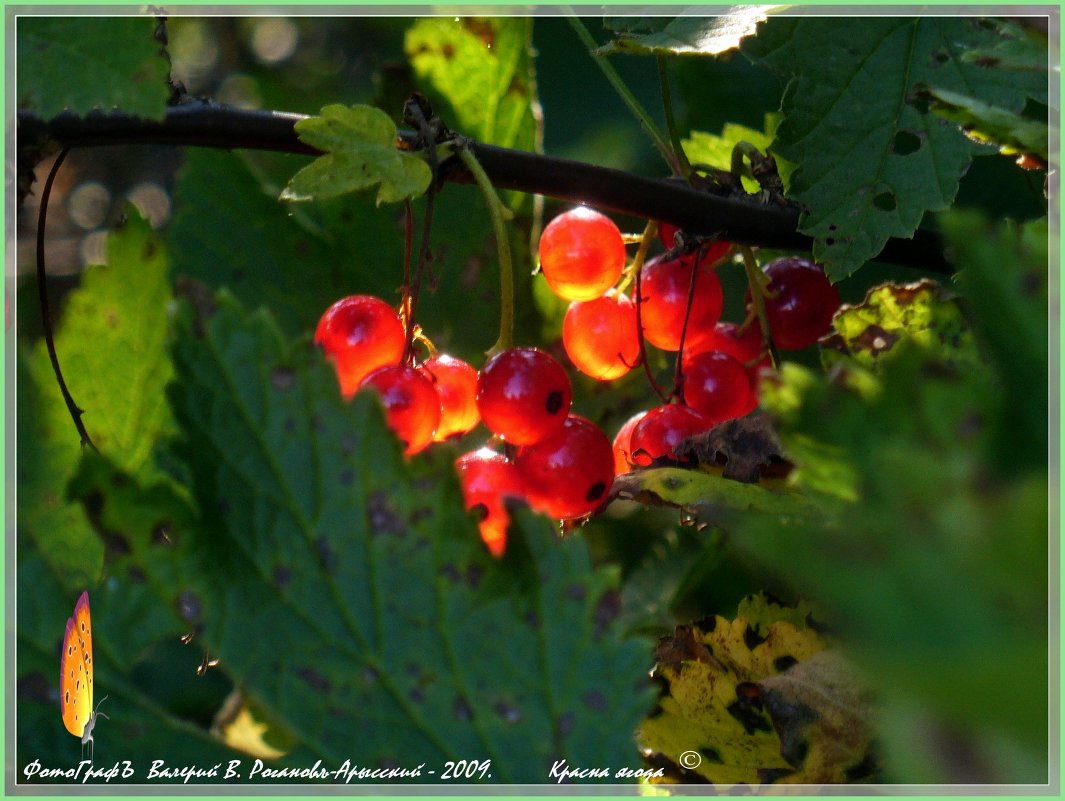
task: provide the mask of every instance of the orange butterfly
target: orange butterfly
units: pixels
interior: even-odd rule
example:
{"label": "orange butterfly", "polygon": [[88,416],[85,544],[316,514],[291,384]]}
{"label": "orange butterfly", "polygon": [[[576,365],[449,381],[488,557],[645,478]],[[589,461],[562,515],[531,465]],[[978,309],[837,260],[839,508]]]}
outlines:
{"label": "orange butterfly", "polygon": [[76,603],[73,616],[67,621],[63,642],[61,661],[60,686],[62,719],[67,730],[82,741],[82,745],[90,744],[90,762],[92,758],[93,731],[98,715],[109,719],[108,716],[93,709],[93,677],[92,636],[88,594],[83,592]]}

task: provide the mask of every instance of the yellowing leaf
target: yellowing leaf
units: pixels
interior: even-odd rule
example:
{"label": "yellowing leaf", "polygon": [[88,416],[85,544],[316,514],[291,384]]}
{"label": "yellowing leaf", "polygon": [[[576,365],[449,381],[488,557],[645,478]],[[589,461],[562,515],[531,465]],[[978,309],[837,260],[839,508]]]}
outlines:
{"label": "yellowing leaf", "polygon": [[361,105],[352,106],[330,105],[322,109],[321,115],[300,121],[294,126],[302,142],[327,152],[294,175],[280,196],[282,200],[301,201],[325,199],[379,185],[377,204],[395,202],[421,195],[427,188],[432,178],[431,169],[418,156],[396,149],[396,126],[385,113],[373,107]]}

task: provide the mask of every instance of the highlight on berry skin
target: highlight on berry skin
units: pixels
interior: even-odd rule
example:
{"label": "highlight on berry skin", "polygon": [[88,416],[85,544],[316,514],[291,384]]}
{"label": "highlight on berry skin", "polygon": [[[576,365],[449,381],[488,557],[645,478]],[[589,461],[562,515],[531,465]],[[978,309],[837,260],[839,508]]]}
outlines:
{"label": "highlight on berry skin", "polygon": [[560,214],[549,222],[542,232],[538,247],[541,270],[549,287],[557,296],[566,300],[591,300],[601,296],[620,279],[626,258],[624,240],[616,224],[606,216],[592,209],[581,206]]}
{"label": "highlight on berry skin", "polygon": [[547,353],[535,348],[511,348],[492,357],[481,370],[478,379],[476,402],[482,418],[488,429],[513,445],[529,445],[543,439],[561,428],[570,409],[572,394],[570,379],[561,365]]}
{"label": "highlight on berry skin", "polygon": [[455,468],[459,478],[466,509],[476,514],[480,536],[487,549],[496,558],[502,557],[505,551],[510,518],[507,503],[517,500],[524,500],[526,492],[523,479],[516,466],[502,455],[486,447],[459,456],[455,463]]}
{"label": "highlight on berry skin", "polygon": [[473,367],[463,360],[441,353],[430,358],[418,367],[418,371],[431,381],[439,395],[441,407],[441,418],[433,438],[434,442],[441,442],[466,434],[480,422],[480,415],[476,401],[476,396],[478,373]]}
{"label": "highlight on berry skin", "polygon": [[366,295],[352,295],[336,301],[322,315],[316,328],[314,339],[334,365],[344,397],[349,398],[353,396],[366,376],[382,367],[399,364],[404,352],[406,340],[405,329],[396,311],[381,299]]}
{"label": "highlight on berry skin", "polygon": [[600,381],[613,380],[625,375],[639,359],[639,340],[635,304],[623,293],[610,291],[601,297],[588,301],[572,301],[564,317],[562,340],[568,357],[575,367],[583,373]]}

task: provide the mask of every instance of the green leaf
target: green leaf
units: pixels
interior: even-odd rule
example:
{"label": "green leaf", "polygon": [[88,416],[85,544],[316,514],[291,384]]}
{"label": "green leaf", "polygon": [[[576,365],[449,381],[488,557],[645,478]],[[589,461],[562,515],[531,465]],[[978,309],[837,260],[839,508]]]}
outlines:
{"label": "green leaf", "polygon": [[[545,782],[552,758],[584,765],[630,764],[635,757],[632,733],[649,704],[649,691],[638,686],[646,670],[645,643],[621,638],[610,610],[615,574],[592,568],[581,537],[557,541],[546,521],[518,514],[506,560],[495,562],[487,555],[463,506],[448,453],[434,464],[422,458],[405,461],[372,395],[343,403],[329,365],[307,345],[287,346],[264,313],[248,315],[223,295],[198,336],[191,320],[184,324],[174,352],[179,379],[169,394],[183,431],[173,453],[187,464],[201,518],[185,542],[189,578],[182,586],[210,652],[220,657],[251,699],[295,736],[310,754],[339,763],[349,756],[361,764],[442,765],[446,759],[492,759],[491,782]],[[360,733],[353,753],[352,732]]]}
{"label": "green leaf", "polygon": [[536,104],[531,45],[532,19],[517,17],[471,18],[438,17],[418,20],[406,33],[405,50],[418,79],[427,84],[425,91],[434,101],[443,100],[444,106],[434,109],[448,127],[485,143],[531,151],[536,147],[536,124],[533,110]]}
{"label": "green leaf", "polygon": [[648,18],[606,17],[603,25],[617,33],[616,38],[596,51],[600,55],[619,53],[677,55],[702,55],[715,56],[737,48],[743,39],[754,34],[758,23],[766,19],[767,14],[783,10],[789,6],[737,6],[727,16],[713,17],[652,17]]}
{"label": "green leaf", "polygon": [[954,366],[978,367],[980,362],[971,331],[957,303],[936,283],[927,278],[917,282],[904,285],[890,283],[871,288],[860,304],[842,306],[833,320],[834,333],[820,341],[823,358],[827,365],[838,363],[841,353],[863,367],[875,369],[885,357],[889,357],[898,342],[904,340],[935,353]]}
{"label": "green leaf", "polygon": [[[82,419],[96,446],[126,471],[150,476],[156,471],[149,458],[156,442],[173,428],[163,391],[173,372],[165,347],[170,290],[166,278],[166,252],[146,221],[131,209],[126,223],[107,237],[107,265],[87,268],[80,287],[68,296],[55,336],[55,345],[70,393],[85,412]],[[20,523],[23,532],[36,542],[43,556],[67,586],[97,579],[103,551],[88,529],[82,510],[64,500],[65,486],[78,461],[82,446],[60,393],[43,341],[19,359],[25,375],[20,382],[20,425],[33,435],[19,438]]]}
{"label": "green leaf", "polygon": [[160,53],[160,45],[153,35],[158,21],[151,17],[91,17],[87,16],[45,17],[22,16],[17,19],[18,106],[32,109],[45,119],[67,110],[82,116],[97,108],[108,110],[119,107],[128,114],[153,119],[162,119],[170,92],[168,84],[169,63]]}
{"label": "green leaf", "polygon": [[704,517],[708,515],[732,517],[732,513],[754,510],[781,515],[809,515],[817,510],[801,493],[790,490],[781,482],[747,483],[722,477],[719,472],[711,469],[687,469],[664,467],[639,469],[617,477],[613,491],[619,497],[637,499],[644,503],[661,504],[679,507]]}
{"label": "green leaf", "polygon": [[323,108],[320,116],[300,120],[295,127],[301,141],[327,153],[296,173],[282,192],[281,199],[291,201],[322,200],[380,185],[377,195],[377,203],[391,203],[421,195],[427,189],[432,178],[431,170],[421,157],[396,149],[396,126],[385,113],[370,106],[358,105],[354,106],[330,105]]}
{"label": "green leaf", "polygon": [[965,51],[1002,41],[996,32],[983,27],[979,20],[942,17],[914,18],[774,18],[761,25],[758,35],[745,41],[744,52],[756,61],[792,78],[781,105],[785,116],[772,151],[799,165],[791,176],[789,198],[805,206],[799,229],[815,238],[814,255],[833,279],[843,278],[877,255],[890,237],[911,237],[927,211],[947,209],[957,193],[958,181],[973,156],[981,151],[955,129],[930,115],[914,93],[917,84],[929,84],[945,90],[963,92],[979,100],[1010,111],[1021,111],[1028,96],[1039,92],[1046,75],[983,68],[963,61]]}
{"label": "green leaf", "polygon": [[1044,121],[1031,119],[962,94],[932,87],[926,92],[933,102],[931,111],[959,125],[968,137],[981,144],[993,144],[1006,156],[1019,153],[1036,155],[1047,161],[1049,149],[1049,129]]}
{"label": "green leaf", "polygon": [[[745,141],[753,145],[763,152],[768,152],[779,120],[779,114],[766,114],[764,132],[734,123],[725,123],[720,136],[701,131],[692,131],[689,137],[682,140],[682,146],[691,163],[699,163],[730,171],[733,148],[741,141]],[[787,187],[787,180],[795,166],[777,158],[778,170]],[[752,177],[744,174],[741,178],[746,190],[751,193],[759,192],[759,183]]]}

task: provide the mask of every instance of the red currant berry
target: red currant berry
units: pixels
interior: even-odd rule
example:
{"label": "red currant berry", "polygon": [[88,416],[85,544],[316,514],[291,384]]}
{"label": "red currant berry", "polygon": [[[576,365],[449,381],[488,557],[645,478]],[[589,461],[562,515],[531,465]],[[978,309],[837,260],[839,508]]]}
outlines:
{"label": "red currant berry", "polygon": [[479,373],[476,400],[482,419],[492,432],[517,445],[529,445],[548,436],[561,428],[570,409],[572,393],[570,380],[562,366],[548,354],[535,348],[512,348],[499,353],[488,361]]}
{"label": "red currant berry", "polygon": [[510,520],[507,504],[507,499],[524,499],[525,491],[521,475],[514,465],[503,456],[487,448],[483,448],[460,457],[455,463],[464,497],[465,507],[477,514],[479,531],[485,545],[493,556],[500,558],[505,551],[507,530]]}
{"label": "red currant berry", "polygon": [[760,327],[757,322],[751,322],[744,331],[738,324],[727,322],[719,322],[711,334],[700,344],[699,348],[685,348],[682,361],[682,368],[686,373],[691,360],[698,354],[709,351],[717,351],[726,353],[744,365],[753,380],[761,369],[771,367],[771,363]]}
{"label": "red currant berry", "polygon": [[749,375],[743,365],[732,356],[718,351],[708,351],[693,357],[684,371],[684,399],[689,406],[704,414],[715,424],[746,415],[757,406],[757,398],[752,389]]}
{"label": "red currant berry", "polygon": [[631,454],[631,435],[637,424],[642,420],[647,412],[641,411],[631,417],[622,425],[614,439],[613,446],[615,465],[615,474],[620,475],[631,470],[630,458]]}
{"label": "red currant berry", "polygon": [[421,451],[431,442],[441,414],[440,398],[431,382],[415,369],[404,365],[395,365],[377,370],[366,378],[359,389],[368,388],[377,392],[383,404],[388,425],[404,444],[406,454],[411,455]]}
{"label": "red currant berry", "polygon": [[640,354],[635,305],[626,295],[609,292],[602,297],[588,301],[575,301],[570,304],[563,321],[563,343],[568,356],[578,370],[600,381],[614,380],[627,373],[636,362]]}
{"label": "red currant berry", "polygon": [[344,396],[350,398],[367,375],[381,367],[398,364],[402,358],[405,346],[405,329],[396,312],[385,302],[375,297],[363,295],[344,297],[329,307],[320,319],[315,332],[314,342],[322,347],[327,357],[333,361]]}
{"label": "red currant berry", "polygon": [[614,459],[611,444],[604,433],[593,423],[578,415],[569,415],[560,430],[538,443],[521,448],[514,461],[524,480],[530,504],[533,508],[554,518],[569,519],[581,517],[591,513],[606,500],[614,477]]}
{"label": "red currant berry", "polygon": [[480,415],[476,404],[477,372],[473,367],[464,361],[447,355],[438,355],[427,360],[417,369],[433,383],[440,398],[441,408],[441,418],[433,439],[438,442],[463,435],[475,427],[480,420]]}
{"label": "red currant berry", "polygon": [[624,243],[619,229],[609,218],[587,207],[577,207],[556,217],[544,228],[539,241],[539,254],[541,269],[550,288],[558,296],[567,300],[590,300],[598,297],[616,283],[621,274],[626,258]]}
{"label": "red currant berry", "polygon": [[675,236],[680,231],[679,227],[667,222],[658,222],[658,232],[659,240],[666,249],[672,249],[676,244]]}
{"label": "red currant berry", "polygon": [[664,458],[679,462],[672,451],[683,440],[708,430],[713,427],[713,420],[702,413],[690,407],[673,404],[667,404],[649,410],[633,429],[630,441],[630,462],[637,466],[649,466],[655,459]]}
{"label": "red currant berry", "polygon": [[770,279],[765,305],[769,326],[774,342],[782,350],[797,350],[810,346],[830,330],[833,316],[840,306],[838,289],[831,284],[821,268],[809,260],[799,257],[785,257],[772,262],[765,267],[765,273]]}
{"label": "red currant berry", "polygon": [[[690,256],[672,260],[655,259],[644,265],[641,277],[641,321],[644,337],[657,347],[669,351],[679,350],[691,283],[694,259]],[[713,330],[721,314],[723,299],[721,284],[716,272],[704,262],[700,261],[685,340],[685,348],[696,348]]]}

